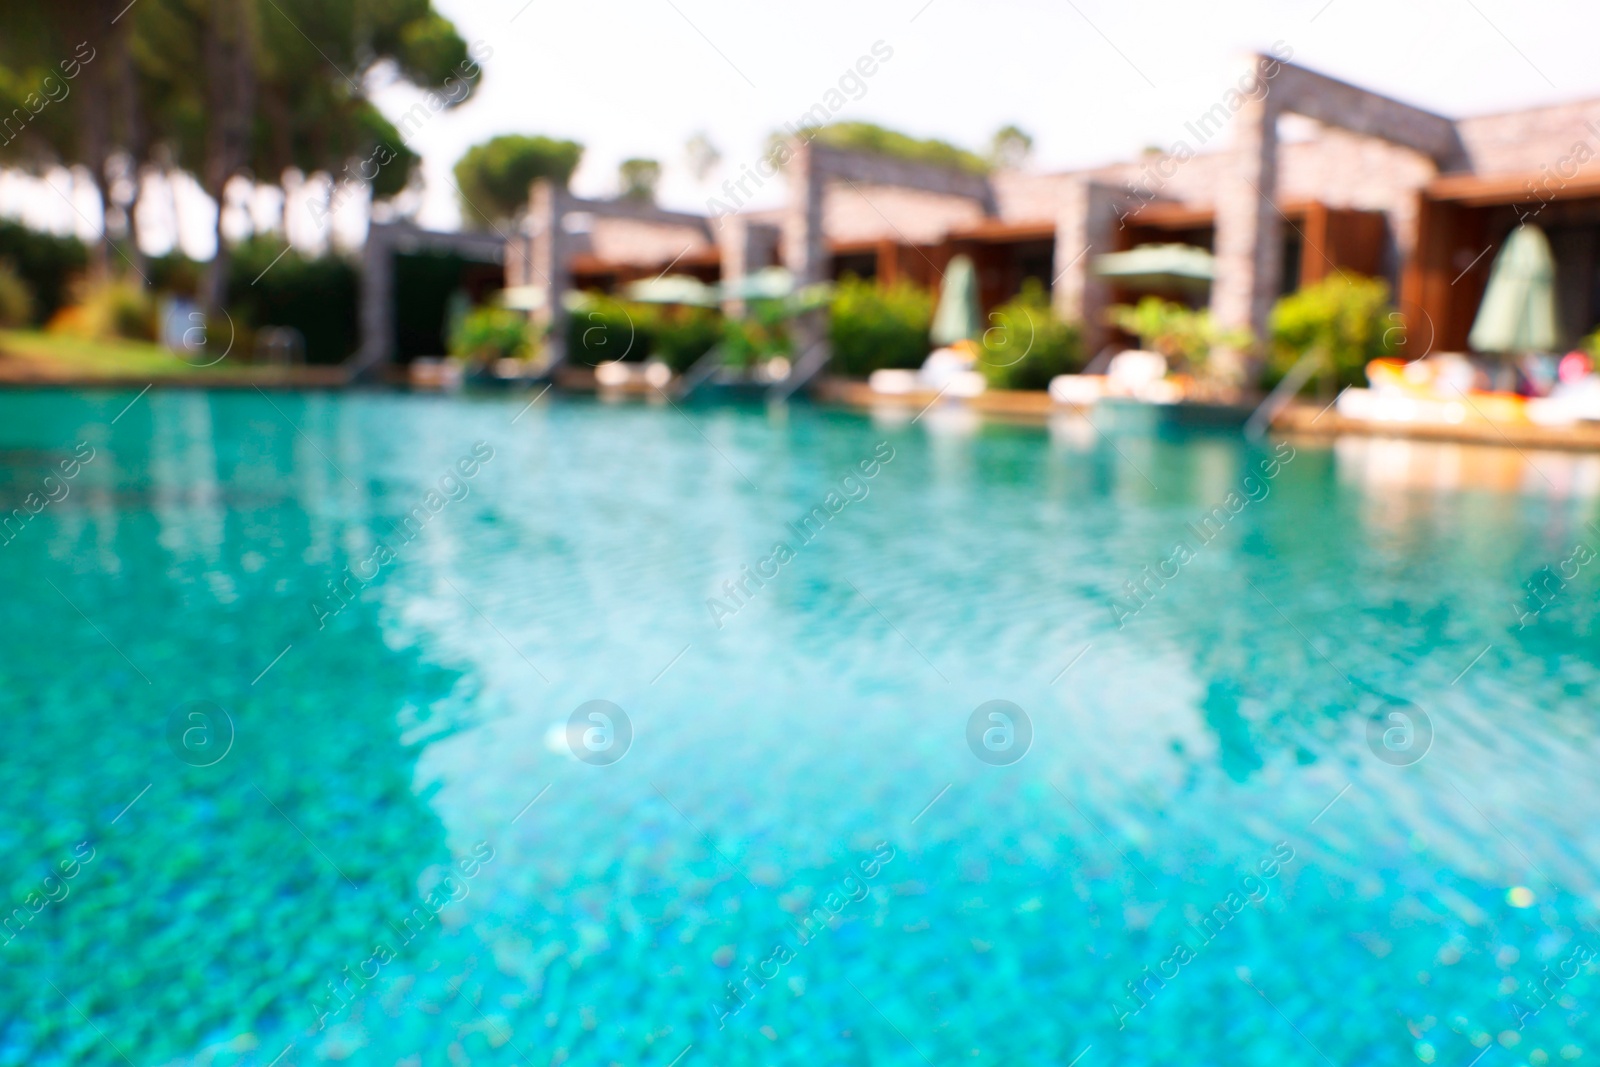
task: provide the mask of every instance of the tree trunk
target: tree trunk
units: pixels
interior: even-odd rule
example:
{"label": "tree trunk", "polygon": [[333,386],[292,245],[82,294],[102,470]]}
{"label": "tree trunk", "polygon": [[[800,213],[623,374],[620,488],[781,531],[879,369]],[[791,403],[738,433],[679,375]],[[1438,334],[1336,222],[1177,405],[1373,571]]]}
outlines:
{"label": "tree trunk", "polygon": [[294,166],[293,121],[281,87],[262,89],[259,98],[260,112],[269,132],[271,150],[264,168],[275,177],[282,196],[277,224],[278,231],[285,243],[289,243],[288,229],[289,215],[290,176]]}
{"label": "tree trunk", "polygon": [[137,210],[143,187],[142,176],[146,161],[147,149],[139,89],[138,72],[133,59],[132,43],[134,19],[130,17],[121,21],[116,41],[120,101],[122,105],[122,143],[128,159],[127,177],[133,188],[126,209],[127,256],[133,269],[143,278],[146,273],[146,259],[140,246]]}
{"label": "tree trunk", "polygon": [[88,171],[100,201],[101,218],[93,244],[89,261],[89,277],[93,283],[104,283],[110,276],[110,217],[113,207],[109,192],[107,174],[111,137],[109,118],[110,93],[105,63],[91,63],[83,68],[83,80],[78,90],[84,94],[83,123],[83,165]]}
{"label": "tree trunk", "polygon": [[182,173],[167,158],[161,162],[161,173],[167,197],[172,230],[172,252],[183,255],[181,216],[177,190],[177,183]]}
{"label": "tree trunk", "polygon": [[206,189],[217,205],[216,251],[203,279],[200,303],[208,315],[220,311],[226,300],[231,255],[222,229],[227,184],[248,162],[254,102],[253,28],[246,0],[213,0],[205,31],[205,42],[208,121],[205,153],[204,178]]}
{"label": "tree trunk", "polygon": [[290,185],[288,172],[284,171],[279,177],[278,185],[281,195],[278,224],[278,232],[285,244],[290,243],[288,228],[289,219]]}

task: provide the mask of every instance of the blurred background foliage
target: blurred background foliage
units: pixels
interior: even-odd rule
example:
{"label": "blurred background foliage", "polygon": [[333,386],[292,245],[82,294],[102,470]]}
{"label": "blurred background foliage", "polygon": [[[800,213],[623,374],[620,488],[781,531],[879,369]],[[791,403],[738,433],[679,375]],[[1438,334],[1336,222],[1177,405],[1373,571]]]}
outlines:
{"label": "blurred background foliage", "polygon": [[584,148],[576,142],[539,136],[502,135],[470,148],[454,168],[463,222],[468,228],[487,229],[508,222],[522,210],[528,200],[530,184],[539,179],[551,179],[564,186],[579,163]]}
{"label": "blurred background foliage", "polygon": [[[273,184],[291,170],[365,184],[376,198],[394,197],[413,183],[421,163],[399,130],[375,108],[369,90],[401,79],[429,94],[423,114],[461,105],[474,91],[480,69],[456,29],[424,0],[143,0],[124,9],[124,0],[10,0],[6,6],[7,33],[0,35],[0,164],[36,171],[62,165],[88,177],[105,208],[105,225],[90,251],[87,267],[98,279],[112,272],[113,256],[141,274],[136,203],[142,178],[151,171],[189,173],[218,204],[235,177]],[[231,254],[218,213],[218,254],[200,275],[196,296],[213,309],[227,297]],[[47,315],[59,295],[39,292],[38,307]]]}
{"label": "blurred background foliage", "polygon": [[1321,377],[1325,388],[1330,383],[1336,388],[1366,385],[1365,368],[1371,360],[1396,355],[1404,335],[1385,280],[1337,272],[1321,281],[1282,298],[1274,308],[1270,321],[1271,344],[1266,371],[1267,384],[1277,384],[1303,355],[1314,351],[1322,357]]}
{"label": "blurred background foliage", "polygon": [[[816,126],[803,127],[797,132],[803,138],[841,149],[865,152],[940,166],[952,167],[978,174],[987,174],[991,168],[991,161],[976,153],[943,140],[930,138],[919,138],[869,122],[845,121]],[[996,134],[997,147],[1002,137],[1011,142],[1010,132],[1027,137],[1013,126]],[[772,135],[772,149],[788,135],[776,133]]]}
{"label": "blurred background foliage", "polygon": [[69,280],[84,269],[87,262],[87,250],[83,243],[74,238],[47,234],[32,230],[15,221],[0,219],[0,263],[8,264],[30,307],[30,313],[19,320],[5,322],[6,326],[37,325],[46,322],[68,299]]}
{"label": "blurred background foliage", "polygon": [[1107,310],[1106,317],[1111,324],[1128,334],[1138,338],[1143,350],[1159,353],[1178,369],[1202,379],[1214,373],[1213,354],[1222,349],[1247,349],[1254,343],[1249,331],[1223,329],[1216,324],[1208,307],[1198,309],[1153,295],[1146,295],[1134,305],[1115,305]]}
{"label": "blurred background foliage", "polygon": [[495,360],[525,358],[530,354],[532,341],[530,325],[526,315],[514,310],[488,304],[471,310],[460,317],[450,330],[449,353],[473,366],[482,366]]}
{"label": "blurred background foliage", "polygon": [[934,309],[934,293],[906,282],[886,287],[852,276],[846,276],[836,285],[831,308],[830,335],[835,373],[860,378],[879,368],[919,368],[931,350],[929,335]]}
{"label": "blurred background foliage", "polygon": [[1078,372],[1084,367],[1085,357],[1081,331],[1075,324],[1058,319],[1051,305],[1049,294],[1037,279],[1027,279],[1018,295],[989,314],[989,324],[980,341],[982,351],[977,366],[991,388],[1045,390],[1054,376]]}
{"label": "blurred background foliage", "polygon": [[567,345],[569,358],[587,367],[615,361],[635,362],[658,358],[676,372],[685,370],[735,329],[716,309],[695,307],[637,303],[598,293],[586,293],[568,319]]}

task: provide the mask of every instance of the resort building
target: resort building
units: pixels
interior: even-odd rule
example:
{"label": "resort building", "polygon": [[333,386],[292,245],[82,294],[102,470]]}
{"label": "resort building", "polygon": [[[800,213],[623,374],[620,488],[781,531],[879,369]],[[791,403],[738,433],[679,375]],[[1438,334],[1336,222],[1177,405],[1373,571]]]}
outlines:
{"label": "resort building", "polygon": [[1258,55],[1216,100],[1197,102],[1194,117],[1169,149],[1101,167],[1051,174],[1000,171],[986,175],[847,151],[803,139],[791,141],[781,171],[788,199],[779,210],[688,215],[634,202],[584,200],[546,182],[535,186],[521,232],[508,235],[503,257],[506,285],[535,291],[535,315],[559,320],[568,288],[610,288],[666,270],[724,282],[781,263],[803,283],[845,275],[933,285],[957,252],[973,257],[985,307],[1007,300],[1031,277],[1046,285],[1058,313],[1083,322],[1093,352],[1106,337],[1103,309],[1133,295],[1094,274],[1096,256],[1161,242],[1204,247],[1216,256],[1209,302],[1220,324],[1262,331],[1276,298],[1340,269],[1386,278],[1422,345],[1412,352],[1463,350],[1499,244],[1518,223],[1535,222],[1548,234],[1556,259],[1564,331],[1573,341],[1600,322],[1600,164],[1600,100],[1455,120],[1305,69],[1274,55]]}

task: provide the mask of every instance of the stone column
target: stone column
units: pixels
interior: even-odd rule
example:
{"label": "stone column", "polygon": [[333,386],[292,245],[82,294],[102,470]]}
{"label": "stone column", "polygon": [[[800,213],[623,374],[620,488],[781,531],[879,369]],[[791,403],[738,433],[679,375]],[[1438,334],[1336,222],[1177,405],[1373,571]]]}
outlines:
{"label": "stone column", "polygon": [[530,220],[525,215],[520,217],[506,238],[503,263],[505,286],[509,288],[530,286],[536,282],[532,270],[532,253],[530,231],[531,227]]}
{"label": "stone column", "polygon": [[[819,165],[817,148],[813,143],[797,139],[790,142],[792,153],[785,167],[789,198],[782,226],[783,259],[798,288],[828,280],[829,259],[824,224],[824,200],[826,177]],[[828,327],[826,310],[820,310],[799,316],[792,321],[791,334],[794,344],[794,356],[798,359],[816,342],[826,337]]]}
{"label": "stone column", "polygon": [[[1275,202],[1277,187],[1277,145],[1276,124],[1279,110],[1270,94],[1247,102],[1234,119],[1235,144],[1232,163],[1218,191],[1215,224],[1216,279],[1212,285],[1211,306],[1216,323],[1224,329],[1249,328],[1259,342],[1265,340],[1269,315],[1280,288],[1282,269],[1282,219]],[[1256,367],[1248,352],[1226,351],[1216,353],[1217,368],[1222,375],[1244,384],[1251,378]]]}
{"label": "stone column", "polygon": [[[526,257],[522,267],[527,273],[527,283],[539,288],[543,295],[542,306],[533,313],[533,321],[545,332],[549,366],[554,367],[566,360],[566,310],[562,300],[570,285],[570,266],[564,222],[569,194],[566,189],[548,180],[539,180],[532,185],[527,223]],[[507,248],[508,261],[516,250]]]}
{"label": "stone column", "polygon": [[360,293],[361,346],[354,360],[353,374],[362,377],[371,376],[394,358],[394,332],[393,281],[394,253],[390,226],[383,224],[371,224],[364,249]]}
{"label": "stone column", "polygon": [[[721,279],[724,286],[734,286],[751,274],[772,264],[780,236],[776,227],[738,215],[725,215],[716,222],[715,235],[720,254]],[[740,317],[745,313],[744,300],[730,298],[723,302],[723,312],[730,317]]]}
{"label": "stone column", "polygon": [[816,146],[809,141],[790,141],[791,154],[785,170],[788,187],[788,201],[783,222],[783,259],[800,286],[826,280],[828,254],[823,224],[825,177],[818,166]]}
{"label": "stone column", "polygon": [[[720,268],[720,279],[723,286],[731,288],[743,280],[749,272],[749,220],[739,215],[726,215],[717,219],[714,225],[714,236],[719,250]],[[742,317],[744,310],[744,300],[724,297],[721,309],[728,318]]]}
{"label": "stone column", "polygon": [[1103,315],[1110,299],[1110,285],[1093,274],[1092,267],[1096,256],[1116,251],[1119,222],[1125,194],[1116,188],[1081,178],[1071,183],[1057,219],[1054,258],[1054,281],[1051,293],[1052,307],[1059,318],[1081,323],[1086,354],[1091,360],[1106,343],[1109,334]]}

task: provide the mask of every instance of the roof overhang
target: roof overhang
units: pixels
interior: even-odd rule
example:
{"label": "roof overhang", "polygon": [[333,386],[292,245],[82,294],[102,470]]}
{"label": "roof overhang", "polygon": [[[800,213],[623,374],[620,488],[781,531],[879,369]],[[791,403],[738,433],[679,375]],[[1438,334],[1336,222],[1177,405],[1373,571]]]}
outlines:
{"label": "roof overhang", "polygon": [[[1215,205],[1167,201],[1160,201],[1146,204],[1131,211],[1124,217],[1124,224],[1129,227],[1174,231],[1190,230],[1214,226],[1216,213]],[[1278,203],[1277,208],[1281,215],[1292,222],[1302,221],[1312,209],[1315,202],[1310,200],[1294,200]]]}
{"label": "roof overhang", "polygon": [[1501,206],[1537,201],[1581,199],[1600,196],[1600,174],[1579,175],[1570,180],[1555,178],[1547,181],[1543,175],[1507,175],[1506,176],[1450,175],[1435,178],[1424,187],[1424,194],[1428,199],[1471,207]]}

